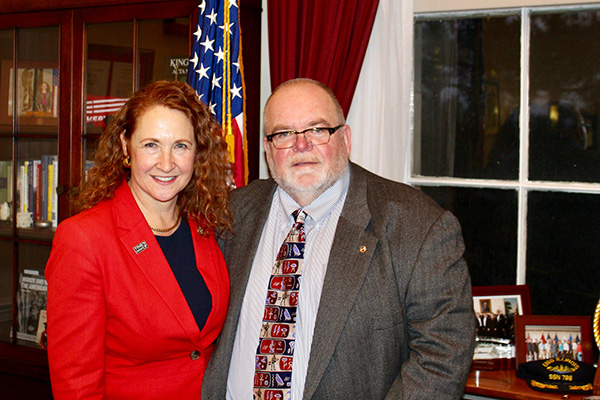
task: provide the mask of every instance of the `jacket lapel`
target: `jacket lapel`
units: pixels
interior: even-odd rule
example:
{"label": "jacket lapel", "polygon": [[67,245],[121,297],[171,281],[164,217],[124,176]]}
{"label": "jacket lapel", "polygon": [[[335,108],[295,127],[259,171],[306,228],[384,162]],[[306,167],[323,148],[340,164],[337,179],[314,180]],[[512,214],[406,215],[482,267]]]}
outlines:
{"label": "jacket lapel", "polygon": [[[199,338],[199,330],[192,313],[173,273],[159,245],[144,218],[127,185],[123,184],[116,192],[113,200],[115,216],[119,237],[124,249],[131,257],[133,264],[156,290],[157,294],[161,297],[169,309],[180,324],[182,328],[195,344]],[[198,243],[194,243],[195,249]]]}
{"label": "jacket lapel", "polygon": [[[230,281],[230,303],[224,330],[222,334],[222,342],[229,345],[228,354],[230,354],[237,328],[239,316],[251,270],[261,236],[264,225],[269,215],[273,193],[276,187],[274,181],[270,180],[264,184],[255,186],[254,193],[245,195],[244,199],[252,199],[244,204],[232,208],[236,210],[234,216],[235,222],[233,227],[234,233],[226,232],[225,241],[220,242],[228,269]],[[226,240],[234,238],[231,236],[237,236],[238,240]]]}
{"label": "jacket lapel", "polygon": [[358,170],[351,165],[351,179],[350,186],[342,212],[340,216],[331,250],[314,332],[303,398],[311,398],[319,385],[327,367],[368,270],[375,249],[378,243],[378,238],[368,231],[371,216],[367,202],[367,184]]}

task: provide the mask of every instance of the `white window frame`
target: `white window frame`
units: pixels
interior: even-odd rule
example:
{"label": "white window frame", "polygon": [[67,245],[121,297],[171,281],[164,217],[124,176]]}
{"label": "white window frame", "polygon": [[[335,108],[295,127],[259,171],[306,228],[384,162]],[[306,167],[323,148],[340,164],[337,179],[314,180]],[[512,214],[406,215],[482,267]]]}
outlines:
{"label": "white window frame", "polygon": [[[405,169],[405,182],[415,186],[445,186],[490,189],[511,189],[516,191],[518,195],[517,267],[516,284],[526,284],[527,220],[527,206],[528,194],[533,191],[595,194],[600,196],[600,183],[532,181],[527,178],[529,146],[529,54],[530,22],[531,14],[536,12],[555,11],[581,11],[591,9],[600,9],[600,3],[589,1],[551,1],[527,2],[542,5],[535,7],[501,8],[481,9],[485,4],[492,8],[498,0],[477,0],[478,11],[462,11],[470,8],[469,4],[461,3],[460,8],[453,2],[448,3],[443,0],[421,0],[415,2],[415,17],[420,15],[433,16],[439,15],[447,17],[450,13],[456,17],[462,17],[488,15],[500,15],[507,12],[514,14],[517,10],[521,15],[521,54],[520,66],[521,70],[520,105],[520,149],[519,172],[518,180],[499,180],[467,179],[447,177],[431,177],[412,175],[414,151],[414,127],[411,123],[409,138],[410,146],[407,147],[406,158],[408,162]],[[411,100],[411,121],[414,121],[414,102]],[[411,99],[414,99],[414,78],[411,93]],[[524,3],[521,1],[508,1],[508,3]],[[564,4],[550,7],[553,4]],[[595,3],[594,5],[584,3]],[[569,5],[564,3],[574,3]]]}

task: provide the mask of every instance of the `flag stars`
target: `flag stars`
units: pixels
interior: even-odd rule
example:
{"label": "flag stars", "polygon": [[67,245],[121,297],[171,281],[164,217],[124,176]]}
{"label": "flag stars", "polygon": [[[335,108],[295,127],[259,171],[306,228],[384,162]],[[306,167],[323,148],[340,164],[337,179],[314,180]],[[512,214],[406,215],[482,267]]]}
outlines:
{"label": "flag stars", "polygon": [[205,50],[204,50],[205,52],[209,51],[209,50],[214,52],[213,46],[213,42],[214,44],[215,40],[209,40],[209,38],[207,37],[204,42],[201,43]]}
{"label": "flag stars", "polygon": [[232,99],[234,99],[237,97],[242,98],[240,91],[241,91],[242,87],[239,87],[239,89],[235,83],[234,82],[232,89],[231,87]]}
{"label": "flag stars", "polygon": [[225,54],[222,49],[223,48],[219,48],[219,51],[215,53],[214,52],[214,56],[218,58],[219,61],[223,61],[224,59]]}
{"label": "flag stars", "polygon": [[217,15],[213,9],[211,12],[212,13],[206,16],[209,20],[210,20],[211,24],[215,24],[216,25],[217,23],[216,18],[217,20]]}
{"label": "flag stars", "polygon": [[[234,32],[232,30],[232,28],[234,25],[234,23],[230,23],[229,26],[228,32],[230,33]],[[223,30],[225,25],[224,24],[220,26],[219,25],[219,29]]]}
{"label": "flag stars", "polygon": [[221,77],[216,77],[218,76],[214,75],[212,80],[212,84],[213,90],[216,87],[221,88],[220,83]]}
{"label": "flag stars", "polygon": [[196,41],[200,41],[202,35],[202,31],[200,27],[200,25],[198,25],[196,31],[192,34],[196,37]]}
{"label": "flag stars", "polygon": [[205,78],[209,79],[209,77],[207,73],[210,69],[210,67],[204,67],[203,64],[201,64],[199,69],[196,70],[196,71],[200,77],[199,79]]}
{"label": "flag stars", "polygon": [[[235,116],[242,112],[244,94],[240,74],[243,68],[236,44],[239,39],[239,20],[237,19],[239,6],[239,0],[229,0],[230,20],[225,24],[221,9],[214,7],[210,0],[198,0],[198,25],[193,33],[193,47],[189,61],[189,68],[193,68],[194,85],[201,101],[207,105],[212,115],[219,119],[223,113],[230,113]],[[227,90],[231,104],[222,104],[223,91]],[[229,35],[232,46],[229,52],[225,48],[224,41]],[[224,71],[228,72],[223,76]]]}
{"label": "flag stars", "polygon": [[194,55],[192,59],[190,59],[190,62],[193,63],[193,69],[196,69],[198,61],[197,53],[195,52],[194,51]]}
{"label": "flag stars", "polygon": [[[232,119],[242,117],[244,101],[244,91],[241,74],[243,70],[243,65],[240,53],[240,41],[239,9],[240,0],[229,0],[226,8],[223,3],[210,0],[196,0],[198,20],[192,31],[192,48],[189,54],[190,79],[200,101],[207,105],[210,112],[216,119],[221,120],[224,115],[230,114]],[[236,134],[244,135],[243,124],[236,127]],[[229,146],[228,150],[231,159],[235,160],[233,148]],[[238,162],[234,165],[243,169],[243,163]],[[229,12],[229,19],[225,19],[225,12]],[[240,171],[236,170],[236,180],[239,180],[237,175]],[[228,41],[231,47],[225,46]]]}

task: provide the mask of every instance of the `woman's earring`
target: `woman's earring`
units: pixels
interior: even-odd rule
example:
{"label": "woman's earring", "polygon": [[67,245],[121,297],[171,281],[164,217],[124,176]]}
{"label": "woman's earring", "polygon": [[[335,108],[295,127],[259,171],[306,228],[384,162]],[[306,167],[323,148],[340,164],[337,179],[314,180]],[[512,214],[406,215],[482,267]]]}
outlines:
{"label": "woman's earring", "polygon": [[130,168],[131,166],[131,158],[132,157],[128,156],[123,160],[123,166],[126,168]]}

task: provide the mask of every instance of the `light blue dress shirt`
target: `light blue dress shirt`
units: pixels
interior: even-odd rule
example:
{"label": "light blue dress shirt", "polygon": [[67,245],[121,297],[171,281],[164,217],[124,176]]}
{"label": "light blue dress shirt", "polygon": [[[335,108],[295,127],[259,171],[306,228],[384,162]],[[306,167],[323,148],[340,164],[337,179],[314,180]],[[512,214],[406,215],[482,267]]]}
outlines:
{"label": "light blue dress shirt", "polygon": [[[255,360],[264,309],[268,283],[277,252],[294,222],[292,212],[301,207],[286,193],[279,187],[274,194],[269,215],[262,232],[261,238],[252,267],[241,310],[231,361],[227,385],[227,400],[252,400],[255,366]],[[305,221],[306,241],[295,332],[295,344],[292,377],[291,400],[300,400],[303,394],[314,328],[329,256],[339,217],[347,194],[350,178],[350,171],[347,167],[342,177],[310,204],[302,209],[309,215]]]}

